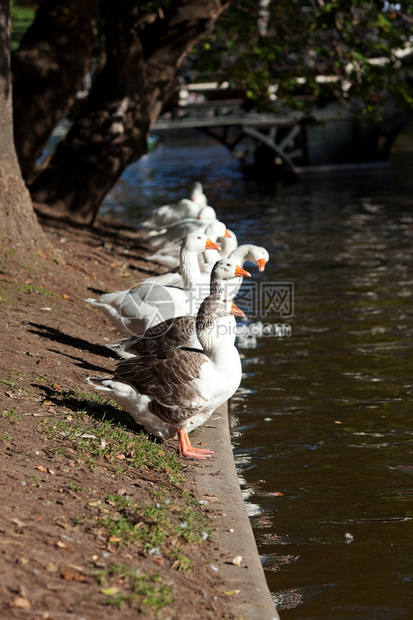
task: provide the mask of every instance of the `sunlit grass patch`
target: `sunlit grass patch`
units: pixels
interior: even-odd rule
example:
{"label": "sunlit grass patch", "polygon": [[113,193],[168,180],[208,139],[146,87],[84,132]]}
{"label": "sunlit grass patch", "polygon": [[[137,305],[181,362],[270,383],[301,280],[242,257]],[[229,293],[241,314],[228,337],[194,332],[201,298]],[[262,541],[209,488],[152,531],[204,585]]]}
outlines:
{"label": "sunlit grass patch", "polygon": [[25,284],[18,287],[19,292],[28,293],[33,293],[46,296],[58,297],[57,293],[54,292],[44,288],[45,287],[41,287],[31,284]]}
{"label": "sunlit grass patch", "polygon": [[72,450],[78,451],[91,469],[95,468],[97,460],[116,465],[116,473],[122,475],[130,473],[135,469],[145,467],[162,471],[166,473],[170,481],[176,483],[184,479],[183,472],[185,466],[174,453],[163,449],[162,445],[152,440],[143,432],[130,430],[117,420],[105,418],[105,413],[99,421],[89,416],[87,411],[77,411],[67,419],[43,418],[38,425],[38,430],[49,435],[57,436],[69,443]]}
{"label": "sunlit grass patch", "polygon": [[[187,556],[185,550],[186,544],[201,544],[210,535],[210,523],[200,508],[196,499],[187,492],[169,493],[159,488],[156,492],[149,491],[146,499],[136,502],[130,496],[113,494],[105,497],[103,501],[94,501],[88,504],[89,510],[93,511],[96,522],[96,527],[101,535],[105,532],[109,544],[113,547],[121,547],[127,545],[137,545],[141,551],[158,559],[169,558],[173,563],[173,567],[178,570],[191,570],[192,562]],[[89,526],[92,521],[94,517],[89,517]]]}
{"label": "sunlit grass patch", "polygon": [[10,408],[12,409],[4,409],[1,413],[1,417],[8,420],[10,422],[14,424],[18,423],[21,419],[23,415],[23,414],[16,412],[14,408]]}
{"label": "sunlit grass patch", "polygon": [[94,572],[101,588],[100,593],[107,598],[105,603],[121,608],[124,603],[137,607],[137,611],[148,612],[159,612],[166,606],[173,603],[172,587],[164,583],[163,579],[159,574],[149,575],[141,572],[140,568],[129,568],[123,564],[119,565],[114,565],[109,569]]}
{"label": "sunlit grass patch", "polygon": [[6,376],[2,377],[0,380],[0,384],[6,386],[11,394],[18,396],[23,396],[29,398],[35,398],[35,394],[26,386],[29,382],[29,378],[27,374],[22,372],[11,372]]}

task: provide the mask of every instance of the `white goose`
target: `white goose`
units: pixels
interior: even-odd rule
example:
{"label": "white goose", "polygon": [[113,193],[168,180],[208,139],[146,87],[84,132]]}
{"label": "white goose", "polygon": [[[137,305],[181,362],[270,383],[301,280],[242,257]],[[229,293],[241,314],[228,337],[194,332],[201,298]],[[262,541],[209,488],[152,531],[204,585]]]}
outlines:
{"label": "white goose", "polygon": [[206,205],[200,212],[197,218],[186,218],[149,232],[145,240],[145,244],[155,249],[170,247],[180,242],[186,234],[195,231],[203,231],[204,227],[210,223],[216,221],[216,211],[211,207]]}
{"label": "white goose", "polygon": [[[211,250],[198,255],[198,260],[201,273],[199,281],[209,284],[211,270],[213,266],[221,257],[219,252],[222,246],[220,242],[215,250]],[[144,280],[144,283],[154,283],[160,285],[165,285],[184,288],[184,279],[182,275],[182,268],[180,273],[177,271],[170,272],[157,276],[150,277]],[[231,233],[226,228],[225,223],[216,220],[205,227],[203,232],[207,235],[209,239],[216,243],[218,237],[224,240],[230,238]],[[202,268],[208,254],[212,254],[214,259],[208,261],[208,270]],[[162,251],[166,254],[171,254],[172,248],[168,248]]]}
{"label": "white goose", "polygon": [[211,237],[217,244],[221,246],[221,250],[215,250],[208,254],[204,252],[199,255],[198,258],[200,265],[201,273],[210,274],[211,270],[217,261],[223,258],[227,258],[238,246],[237,238],[232,230],[226,229],[224,235],[217,235],[217,237]]}
{"label": "white goose", "polygon": [[[265,266],[269,259],[268,251],[263,247],[252,244],[244,244],[237,247],[228,257],[231,261],[236,261],[242,268],[245,262],[250,262],[255,263],[259,271],[261,272],[265,270]],[[242,278],[238,278],[227,285],[225,293],[229,299],[233,299],[238,293],[242,282]]]}
{"label": "white goose", "polygon": [[[184,281],[184,290],[172,287],[161,286],[151,283],[135,287],[131,289],[101,295],[98,299],[90,298],[84,300],[100,310],[110,318],[120,332],[128,336],[143,332],[149,327],[172,317],[188,314],[192,304],[189,303],[194,295],[194,286],[200,282],[200,273],[197,255],[205,249],[215,250],[218,246],[202,233],[190,233],[185,239],[181,247],[181,263]],[[198,310],[201,299],[198,304],[194,306],[193,315]]]}
{"label": "white goose", "polygon": [[240,358],[236,348],[217,338],[214,326],[217,319],[229,314],[243,316],[242,312],[234,304],[230,304],[218,294],[207,296],[197,313],[196,326],[197,336],[203,350],[189,350],[181,349],[168,351],[162,356],[149,355],[141,358],[133,358],[120,362],[116,368],[113,377],[97,378],[88,376],[87,381],[96,388],[106,392],[140,424],[157,437],[171,438],[177,434],[179,450],[184,456],[204,460],[212,454],[210,450],[192,447],[187,433],[202,425],[208,419],[215,409],[233,395],[240,384],[242,371]]}
{"label": "white goose", "polygon": [[191,185],[190,199],[182,199],[176,203],[169,205],[164,205],[153,210],[151,216],[140,225],[146,228],[159,228],[185,218],[198,218],[201,209],[207,206],[207,199],[203,191],[202,183],[196,182]]}
{"label": "white goose", "polygon": [[[142,334],[136,335],[113,344],[106,345],[121,357],[127,359],[131,357],[153,354],[163,354],[169,350],[181,348],[200,348],[201,346],[197,338],[195,326],[197,319],[193,316],[181,316],[169,319],[147,330]],[[250,274],[228,259],[222,259],[216,263],[211,273],[210,282],[210,294],[222,294],[224,290],[224,281],[243,276],[250,277]],[[236,324],[234,316],[225,316],[216,320],[217,337],[226,339],[230,345],[234,344],[236,333],[235,328]]]}

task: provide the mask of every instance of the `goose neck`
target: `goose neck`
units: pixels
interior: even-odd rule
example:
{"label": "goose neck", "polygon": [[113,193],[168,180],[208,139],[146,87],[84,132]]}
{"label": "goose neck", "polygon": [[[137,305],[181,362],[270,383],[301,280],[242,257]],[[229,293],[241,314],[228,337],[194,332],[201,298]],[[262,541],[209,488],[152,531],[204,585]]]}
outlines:
{"label": "goose neck", "polygon": [[184,290],[188,290],[201,281],[201,274],[198,261],[197,254],[191,252],[184,247],[181,252],[181,258],[180,262],[181,268],[181,273],[183,281],[183,286]]}

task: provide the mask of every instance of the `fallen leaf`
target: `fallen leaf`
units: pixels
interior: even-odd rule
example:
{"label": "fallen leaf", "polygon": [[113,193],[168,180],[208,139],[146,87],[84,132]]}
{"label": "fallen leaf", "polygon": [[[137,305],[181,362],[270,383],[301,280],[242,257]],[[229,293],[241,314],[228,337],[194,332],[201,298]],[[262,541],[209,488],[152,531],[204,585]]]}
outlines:
{"label": "fallen leaf", "polygon": [[87,505],[91,507],[97,507],[101,505],[102,504],[101,500],[96,500],[94,501],[88,502],[88,504]]}
{"label": "fallen leaf", "polygon": [[51,387],[56,391],[59,391],[60,390],[60,386],[56,383],[53,383]]}
{"label": "fallen leaf", "polygon": [[36,467],[38,470],[44,473],[47,473],[47,468],[43,467],[45,466],[40,465]]}
{"label": "fallen leaf", "polygon": [[76,529],[76,527],[71,525],[68,521],[66,517],[64,515],[55,518],[54,521],[55,524],[61,527],[66,531],[72,531]]}
{"label": "fallen leaf", "polygon": [[52,401],[48,400],[44,400],[42,403],[42,406],[45,407],[53,406],[53,405]]}
{"label": "fallen leaf", "polygon": [[19,564],[24,565],[28,564],[30,560],[29,559],[24,557],[20,557],[18,560],[18,562]]}
{"label": "fallen leaf", "polygon": [[56,544],[57,547],[63,549],[68,550],[72,550],[72,547],[68,545],[62,541],[57,541]]}
{"label": "fallen leaf", "polygon": [[126,458],[125,455],[126,454],[118,454],[120,455],[115,455],[115,459],[116,458],[120,460],[124,460]]}
{"label": "fallen leaf", "polygon": [[225,591],[224,594],[228,596],[236,594],[237,594],[241,591],[238,589],[234,590]]}
{"label": "fallen leaf", "polygon": [[285,495],[281,492],[269,492],[269,495],[278,496],[282,496]]}
{"label": "fallen leaf", "polygon": [[71,300],[72,302],[72,298],[68,295],[65,293],[61,294],[60,296],[63,298],[67,300]]}
{"label": "fallen leaf", "polygon": [[11,518],[10,521],[20,527],[25,527],[26,525],[26,524],[17,518]]}
{"label": "fallen leaf", "polygon": [[17,597],[12,601],[12,606],[17,608],[24,609],[28,610],[31,609],[31,604],[29,600],[23,597]]}
{"label": "fallen leaf", "polygon": [[108,540],[109,540],[110,543],[119,542],[121,542],[123,539],[113,535],[111,535]]}
{"label": "fallen leaf", "polygon": [[232,564],[236,566],[240,566],[242,560],[242,556],[238,555],[240,556],[235,556],[232,560]]}
{"label": "fallen leaf", "polygon": [[58,569],[56,565],[51,562],[49,562],[46,566],[46,571],[50,572],[51,573],[57,572]]}
{"label": "fallen leaf", "polygon": [[70,569],[72,569],[80,573],[82,573],[86,572],[86,569],[84,567],[77,565],[73,564],[69,564],[68,567]]}
{"label": "fallen leaf", "polygon": [[113,586],[105,589],[101,589],[100,592],[106,596],[112,596],[117,593],[119,592],[119,588],[115,586]]}
{"label": "fallen leaf", "polygon": [[84,575],[64,569],[62,569],[62,575],[63,579],[70,581],[84,582],[88,581],[87,577]]}

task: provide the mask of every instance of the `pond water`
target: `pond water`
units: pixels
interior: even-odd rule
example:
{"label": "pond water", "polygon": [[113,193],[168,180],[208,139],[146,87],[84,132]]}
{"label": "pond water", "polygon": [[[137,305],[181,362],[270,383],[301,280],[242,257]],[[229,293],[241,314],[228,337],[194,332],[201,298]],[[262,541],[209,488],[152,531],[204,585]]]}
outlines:
{"label": "pond water", "polygon": [[[242,243],[254,243],[267,247],[271,258],[263,274],[250,265],[255,289],[267,300],[261,320],[270,326],[289,325],[282,337],[272,334],[258,339],[256,348],[241,348],[244,374],[241,387],[230,403],[234,452],[242,487],[267,579],[282,620],[358,619],[391,620],[413,617],[412,549],[413,535],[413,380],[412,246],[413,242],[413,137],[402,137],[392,157],[392,169],[367,176],[307,181],[287,187],[263,187],[243,178],[236,160],[221,146],[199,133],[163,133],[158,147],[126,171],[105,202],[101,212],[114,214],[130,223],[137,223],[153,207],[187,196],[190,183],[201,180],[210,203]],[[252,301],[246,296],[236,302],[243,308]],[[272,299],[267,290],[285,296]]]}

